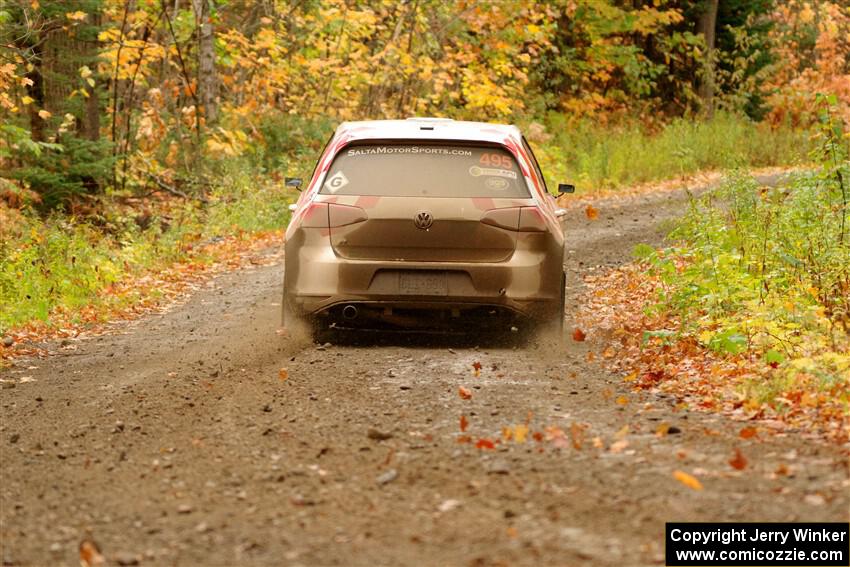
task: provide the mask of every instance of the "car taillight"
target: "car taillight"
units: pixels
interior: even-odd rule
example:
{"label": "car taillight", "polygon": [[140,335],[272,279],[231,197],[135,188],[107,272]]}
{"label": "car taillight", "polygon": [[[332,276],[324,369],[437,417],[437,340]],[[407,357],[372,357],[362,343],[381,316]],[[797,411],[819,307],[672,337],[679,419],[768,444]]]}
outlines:
{"label": "car taillight", "polygon": [[368,218],[365,210],[359,207],[329,203],[313,202],[308,205],[303,215],[302,226],[308,228],[329,228],[346,226],[367,220]]}
{"label": "car taillight", "polygon": [[509,208],[492,209],[485,212],[481,219],[482,223],[513,231],[528,232],[544,232],[548,230],[546,222],[540,210],[536,207],[513,207]]}
{"label": "car taillight", "polygon": [[544,232],[548,230],[546,221],[541,211],[536,207],[522,207],[520,212],[519,231],[522,232]]}
{"label": "car taillight", "polygon": [[365,210],[360,207],[336,204],[329,204],[329,223],[330,227],[341,227],[369,220]]}
{"label": "car taillight", "polygon": [[501,228],[514,231],[518,230],[520,214],[520,207],[512,207],[508,208],[492,209],[485,212],[481,219],[482,223]]}
{"label": "car taillight", "polygon": [[302,227],[311,228],[328,228],[328,205],[325,203],[320,203],[312,202],[306,206],[302,219],[301,224]]}

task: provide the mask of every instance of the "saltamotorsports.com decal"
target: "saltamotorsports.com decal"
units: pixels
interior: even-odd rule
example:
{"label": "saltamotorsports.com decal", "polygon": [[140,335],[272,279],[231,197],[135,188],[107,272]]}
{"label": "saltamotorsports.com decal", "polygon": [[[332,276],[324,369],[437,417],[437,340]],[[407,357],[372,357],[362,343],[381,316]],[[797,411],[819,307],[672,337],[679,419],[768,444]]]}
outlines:
{"label": "saltamotorsports.com decal", "polygon": [[346,155],[351,156],[375,155],[394,154],[422,154],[471,157],[473,154],[471,150],[454,148],[438,147],[406,146],[378,146],[374,147],[351,148],[347,150]]}

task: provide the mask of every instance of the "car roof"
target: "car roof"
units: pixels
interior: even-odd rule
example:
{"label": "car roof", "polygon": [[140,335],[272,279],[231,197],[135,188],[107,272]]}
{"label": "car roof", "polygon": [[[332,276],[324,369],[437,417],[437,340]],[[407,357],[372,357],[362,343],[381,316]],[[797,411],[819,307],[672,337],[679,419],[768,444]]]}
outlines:
{"label": "car roof", "polygon": [[517,126],[482,122],[460,121],[443,118],[414,117],[403,120],[379,120],[343,122],[336,131],[336,138],[345,138],[347,142],[370,140],[450,140],[480,142],[503,144],[509,140],[517,144],[521,143],[522,136]]}

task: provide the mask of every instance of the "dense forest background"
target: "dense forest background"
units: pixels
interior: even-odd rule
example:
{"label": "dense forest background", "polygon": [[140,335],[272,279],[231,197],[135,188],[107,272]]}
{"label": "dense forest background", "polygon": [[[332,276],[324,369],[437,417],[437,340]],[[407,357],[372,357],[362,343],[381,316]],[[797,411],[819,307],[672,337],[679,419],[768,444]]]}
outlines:
{"label": "dense forest background", "polygon": [[837,94],[848,118],[850,14],[846,4],[828,1],[718,0],[511,0],[446,2],[427,0],[4,0],[0,7],[0,155],[5,199],[10,203],[27,202],[41,209],[78,210],[109,190],[157,190],[202,197],[224,160],[240,160],[263,173],[292,170],[301,158],[314,154],[338,120],[427,115],[536,124],[532,132],[542,144],[567,132],[617,125],[657,133],[674,118],[708,119],[721,111],[777,129],[809,126],[816,118],[816,92]]}

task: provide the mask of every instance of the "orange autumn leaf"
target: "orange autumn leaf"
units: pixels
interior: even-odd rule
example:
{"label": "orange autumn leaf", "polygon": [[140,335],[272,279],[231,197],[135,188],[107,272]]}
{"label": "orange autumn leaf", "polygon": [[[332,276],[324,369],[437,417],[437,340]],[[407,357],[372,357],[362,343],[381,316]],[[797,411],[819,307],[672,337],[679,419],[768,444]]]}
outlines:
{"label": "orange autumn leaf", "polygon": [[579,328],[575,328],[572,334],[572,337],[574,341],[579,342],[585,341],[586,337],[586,335],[583,330]]}
{"label": "orange autumn leaf", "polygon": [[744,439],[749,439],[758,436],[758,432],[756,428],[751,426],[740,429],[739,436]]}
{"label": "orange autumn leaf", "polygon": [[460,444],[466,444],[471,443],[472,439],[469,435],[462,435],[457,437],[456,442]]}
{"label": "orange autumn leaf", "polygon": [[585,210],[586,217],[590,220],[594,220],[598,219],[599,215],[599,211],[591,205],[587,205],[586,209]]}
{"label": "orange autumn leaf", "polygon": [[584,433],[586,426],[576,423],[572,423],[570,427],[570,434],[573,447],[577,450],[581,450],[583,445]]}
{"label": "orange autumn leaf", "polygon": [[287,380],[288,376],[288,370],[285,368],[281,368],[279,371],[279,381],[283,381]]}
{"label": "orange autumn leaf", "polygon": [[494,449],[495,445],[493,441],[489,439],[485,438],[480,438],[476,444],[476,448],[481,449]]}
{"label": "orange autumn leaf", "polygon": [[92,540],[88,539],[84,539],[79,546],[80,563],[82,567],[96,567],[105,565],[105,559],[96,543]]}
{"label": "orange autumn leaf", "polygon": [[461,399],[467,400],[471,399],[472,395],[471,391],[461,386],[458,390],[458,393]]}
{"label": "orange autumn leaf", "polygon": [[465,432],[469,424],[469,423],[465,415],[461,415],[460,418],[459,422],[460,430],[461,432]]}
{"label": "orange autumn leaf", "polygon": [[698,479],[691,475],[687,473],[680,470],[675,470],[673,473],[673,477],[678,481],[684,485],[694,490],[699,491],[703,490],[703,485]]}
{"label": "orange autumn leaf", "polygon": [[734,457],[729,461],[730,466],[737,470],[742,470],[746,468],[748,463],[747,459],[743,455],[740,450],[741,449],[736,448]]}
{"label": "orange autumn leaf", "polygon": [[477,361],[472,364],[474,370],[476,371],[480,371],[482,367],[481,363],[478,361]]}
{"label": "orange autumn leaf", "polygon": [[627,396],[623,395],[617,397],[615,401],[618,405],[622,405],[624,406],[628,404],[629,400]]}

